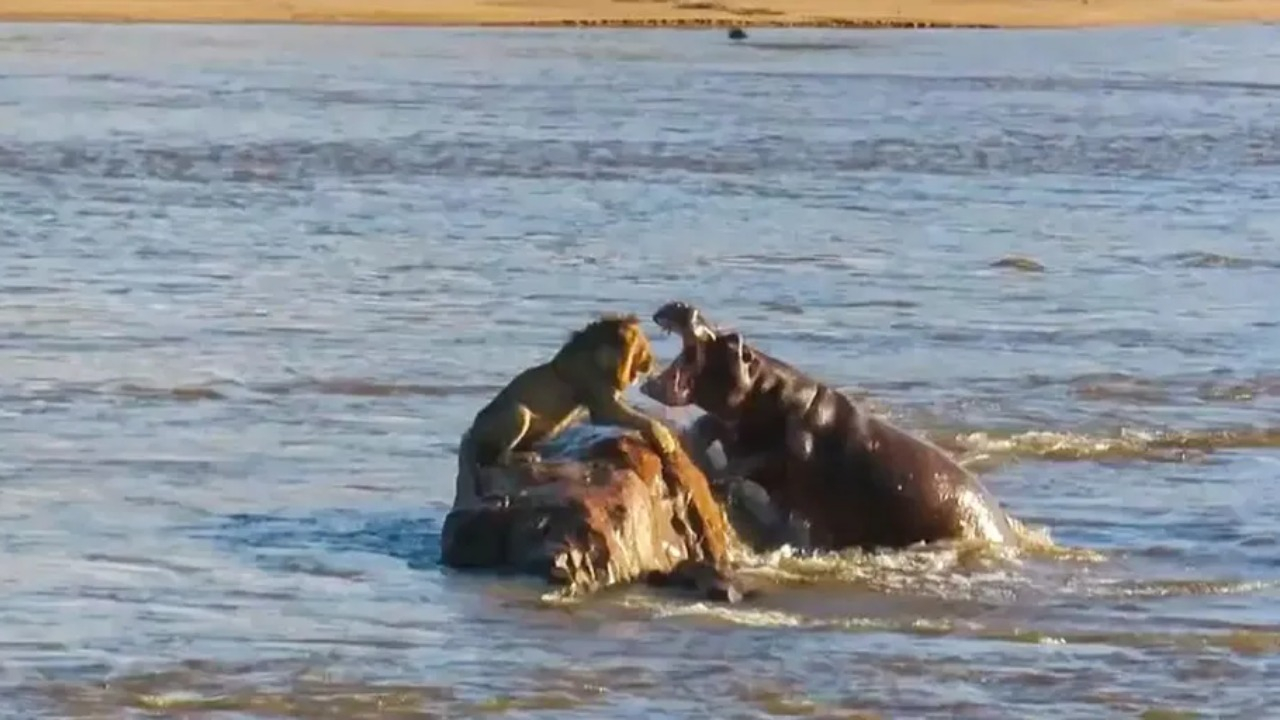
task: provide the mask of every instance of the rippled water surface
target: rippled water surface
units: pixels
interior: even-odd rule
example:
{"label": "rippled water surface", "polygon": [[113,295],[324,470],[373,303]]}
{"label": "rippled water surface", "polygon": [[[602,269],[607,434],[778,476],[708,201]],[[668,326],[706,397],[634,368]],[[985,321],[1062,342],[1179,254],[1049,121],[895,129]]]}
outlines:
{"label": "rippled water surface", "polygon": [[[406,29],[8,26],[0,26],[0,654],[0,712],[9,717],[762,717],[788,715],[936,718],[1265,717],[1280,697],[1280,369],[1280,28],[973,33],[760,31],[738,46],[718,32],[447,31]],[[452,488],[456,439],[487,395],[599,310],[649,312],[671,298],[692,300],[763,348],[847,389],[962,455],[1019,518],[1051,535],[1059,550],[1008,554],[953,549],[769,561],[780,583],[755,603],[729,610],[635,589],[568,606],[542,604],[537,584],[443,572],[435,563]],[[1044,265],[1035,273],[997,262],[1024,255]]]}

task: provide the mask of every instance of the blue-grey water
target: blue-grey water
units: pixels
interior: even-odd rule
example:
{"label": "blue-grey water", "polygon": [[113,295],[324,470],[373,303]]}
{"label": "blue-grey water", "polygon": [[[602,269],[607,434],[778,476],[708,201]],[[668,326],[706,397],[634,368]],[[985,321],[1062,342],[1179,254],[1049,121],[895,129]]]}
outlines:
{"label": "blue-grey water", "polygon": [[[17,718],[764,717],[1006,718],[1267,717],[1280,695],[1280,27],[1102,30],[1085,32],[763,31],[736,45],[718,31],[459,31],[400,29],[1,25],[0,54],[0,715]],[[693,301],[761,347],[865,398],[897,421],[960,453],[1018,518],[1052,538],[1057,550],[999,554],[946,549],[770,561],[783,581],[755,602],[730,610],[637,588],[570,605],[542,603],[536,583],[445,572],[436,565],[441,521],[452,498],[455,443],[476,409],[513,373],[548,356],[569,331],[600,311],[650,312],[675,298]],[[1018,255],[1041,262],[1043,273],[992,265]],[[663,360],[677,348],[653,331]]]}

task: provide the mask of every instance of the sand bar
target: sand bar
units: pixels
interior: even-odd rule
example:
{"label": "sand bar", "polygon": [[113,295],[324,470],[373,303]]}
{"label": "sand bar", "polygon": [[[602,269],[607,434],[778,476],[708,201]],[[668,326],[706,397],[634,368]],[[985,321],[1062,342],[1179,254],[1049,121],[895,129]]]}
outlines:
{"label": "sand bar", "polygon": [[1280,0],[0,0],[0,21],[384,24],[389,25],[473,26],[690,27],[723,26],[888,27],[1071,27],[1149,24],[1191,24],[1280,21]]}

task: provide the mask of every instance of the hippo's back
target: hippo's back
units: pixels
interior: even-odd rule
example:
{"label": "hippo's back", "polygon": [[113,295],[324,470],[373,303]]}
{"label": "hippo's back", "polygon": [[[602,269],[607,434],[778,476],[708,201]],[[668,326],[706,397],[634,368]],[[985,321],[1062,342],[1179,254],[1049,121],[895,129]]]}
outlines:
{"label": "hippo's back", "polygon": [[1013,534],[1008,517],[995,498],[976,477],[939,446],[861,408],[857,408],[848,430],[838,477],[829,477],[827,481],[845,486],[851,501],[863,506],[865,521],[884,540],[878,544],[902,546],[916,542],[955,539],[981,539],[997,542],[1011,541]]}

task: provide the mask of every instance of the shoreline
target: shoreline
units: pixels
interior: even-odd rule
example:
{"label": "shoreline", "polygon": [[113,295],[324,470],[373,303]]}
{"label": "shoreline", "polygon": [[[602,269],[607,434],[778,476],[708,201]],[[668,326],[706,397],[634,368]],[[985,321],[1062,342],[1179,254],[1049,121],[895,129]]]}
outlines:
{"label": "shoreline", "polygon": [[10,17],[0,10],[0,24],[27,25],[68,24],[95,25],[230,25],[253,26],[408,27],[450,29],[635,29],[663,29],[678,30],[727,29],[732,27],[770,29],[958,29],[981,30],[1046,29],[1069,29],[1077,26],[1037,25],[1005,25],[974,23],[953,23],[937,21],[840,18],[831,19],[823,18],[787,20],[740,20],[729,18],[668,18],[646,19],[622,18],[595,18],[532,20],[421,21],[368,18],[296,18],[282,19],[248,18],[153,18],[119,17],[105,14],[46,17]]}
{"label": "shoreline", "polygon": [[1052,29],[1179,25],[1259,24],[1280,22],[1280,0],[944,0],[860,0],[856,14],[848,12],[849,0],[363,0],[47,0],[4,0],[0,23],[333,25],[338,26],[406,26],[456,28],[634,28],[701,29],[740,26],[746,28],[899,29]]}

